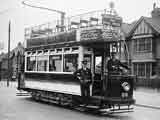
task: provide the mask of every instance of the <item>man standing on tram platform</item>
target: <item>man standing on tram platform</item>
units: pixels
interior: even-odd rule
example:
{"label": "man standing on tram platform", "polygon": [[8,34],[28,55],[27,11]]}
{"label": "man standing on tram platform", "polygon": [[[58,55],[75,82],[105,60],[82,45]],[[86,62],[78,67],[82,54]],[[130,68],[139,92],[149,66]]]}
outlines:
{"label": "man standing on tram platform", "polygon": [[87,66],[87,60],[83,60],[85,61],[82,61],[82,68],[77,70],[74,74],[80,81],[81,87],[81,91],[83,99],[83,100],[87,100],[85,98],[90,96],[90,86],[92,79],[91,81],[92,76],[91,71]]}
{"label": "man standing on tram platform", "polygon": [[123,64],[122,64],[120,60],[116,58],[116,52],[112,52],[111,55],[111,59],[108,61],[107,66],[109,76],[111,74],[120,74],[122,70],[121,68],[125,68],[125,69],[129,70],[129,67]]}
{"label": "man standing on tram platform", "polygon": [[116,53],[117,52],[112,52],[111,54],[111,58],[112,59],[108,60],[107,66],[108,72],[108,84],[107,82],[108,95],[110,96],[111,81],[112,77],[111,79],[112,75],[120,75],[122,73],[123,69],[121,68],[124,68],[128,70],[131,69],[126,65],[122,64],[120,60],[117,58]]}

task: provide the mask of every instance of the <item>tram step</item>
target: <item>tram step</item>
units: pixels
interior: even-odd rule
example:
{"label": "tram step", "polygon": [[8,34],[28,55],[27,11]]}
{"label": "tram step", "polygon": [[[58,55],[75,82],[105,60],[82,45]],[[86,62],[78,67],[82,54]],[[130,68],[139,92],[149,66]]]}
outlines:
{"label": "tram step", "polygon": [[15,94],[17,95],[15,96],[30,96],[30,94],[25,92],[20,92]]}

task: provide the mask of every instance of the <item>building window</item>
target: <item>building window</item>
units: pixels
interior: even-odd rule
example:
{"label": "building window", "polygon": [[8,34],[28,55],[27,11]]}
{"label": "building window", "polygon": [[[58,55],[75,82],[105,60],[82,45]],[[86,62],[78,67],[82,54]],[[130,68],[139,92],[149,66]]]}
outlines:
{"label": "building window", "polygon": [[139,39],[135,39],[134,42],[134,48],[135,52],[151,52],[152,50],[152,38],[143,38]]}
{"label": "building window", "polygon": [[134,75],[138,75],[138,64],[134,64],[133,69],[133,73]]}
{"label": "building window", "polygon": [[34,56],[30,56],[32,57],[27,57],[27,71],[36,71],[36,57]]}
{"label": "building window", "polygon": [[49,71],[60,72],[62,72],[62,55],[53,55],[49,56]]}
{"label": "building window", "polygon": [[148,77],[152,76],[152,72],[154,72],[153,69],[154,67],[155,69],[155,67],[154,63],[146,62],[148,63],[134,63],[133,66],[133,71],[134,75],[137,75],[141,77]]}
{"label": "building window", "polygon": [[145,40],[145,51],[152,51],[152,38],[149,38]]}
{"label": "building window", "polygon": [[156,63],[152,63],[152,64],[151,68],[152,66],[151,70],[152,68],[151,75],[154,76],[156,75]]}
{"label": "building window", "polygon": [[139,64],[138,65],[138,76],[140,76],[144,77],[145,75],[145,63],[141,63]]}
{"label": "building window", "polygon": [[48,56],[37,56],[37,71],[47,71],[48,60]]}
{"label": "building window", "polygon": [[75,72],[77,70],[78,66],[78,54],[67,54],[65,55],[64,56],[64,72]]}

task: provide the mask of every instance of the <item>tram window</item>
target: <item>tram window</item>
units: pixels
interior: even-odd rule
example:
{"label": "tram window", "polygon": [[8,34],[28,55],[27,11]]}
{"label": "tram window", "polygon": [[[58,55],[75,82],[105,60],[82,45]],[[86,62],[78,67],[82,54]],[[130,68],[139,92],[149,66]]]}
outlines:
{"label": "tram window", "polygon": [[51,49],[53,50],[50,50],[50,54],[54,54],[55,53],[55,49]]}
{"label": "tram window", "polygon": [[60,55],[51,55],[49,58],[49,71],[62,72],[62,66],[61,68],[62,62],[62,56]]}
{"label": "tram window", "polygon": [[97,74],[101,74],[101,70],[102,62],[102,57],[100,56],[96,56],[95,59],[95,73]]}
{"label": "tram window", "polygon": [[27,57],[27,71],[36,71],[36,57],[34,56],[30,56],[32,57]]}
{"label": "tram window", "polygon": [[70,48],[64,48],[64,52],[70,52]]}
{"label": "tram window", "polygon": [[75,72],[77,70],[78,66],[78,54],[67,54],[65,55],[64,56],[64,72]]}
{"label": "tram window", "polygon": [[31,52],[27,52],[27,55],[31,55]]}
{"label": "tram window", "polygon": [[47,66],[48,60],[48,56],[37,56],[37,71],[47,71]]}
{"label": "tram window", "polygon": [[44,50],[44,54],[47,55],[48,54],[48,50]]}
{"label": "tram window", "polygon": [[78,51],[78,47],[73,47],[72,50],[73,52]]}
{"label": "tram window", "polygon": [[57,49],[57,53],[63,52],[62,51],[62,49]]}
{"label": "tram window", "polygon": [[84,60],[85,60],[89,61],[87,63],[87,68],[91,69],[91,55],[89,54],[84,54]]}
{"label": "tram window", "polygon": [[37,55],[42,55],[43,52],[42,51],[38,51]]}
{"label": "tram window", "polygon": [[34,51],[33,50],[32,55],[36,55],[36,51]]}

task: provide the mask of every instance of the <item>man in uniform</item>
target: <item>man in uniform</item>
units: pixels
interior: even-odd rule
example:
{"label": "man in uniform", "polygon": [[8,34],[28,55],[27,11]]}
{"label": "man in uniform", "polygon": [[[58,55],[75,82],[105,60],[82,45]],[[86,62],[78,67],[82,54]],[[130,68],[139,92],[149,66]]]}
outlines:
{"label": "man in uniform", "polygon": [[82,68],[77,70],[74,74],[80,81],[81,87],[81,91],[83,99],[84,97],[83,101],[85,98],[90,96],[90,87],[92,74],[91,76],[91,71],[88,67],[87,69],[87,61],[85,60],[83,61],[82,62]]}
{"label": "man in uniform", "polygon": [[108,61],[107,66],[109,75],[110,74],[119,74],[121,71],[121,67],[127,69],[129,69],[129,67],[121,63],[120,60],[119,61],[116,57],[116,53],[114,52],[111,53],[111,59]]}
{"label": "man in uniform", "polygon": [[111,84],[112,75],[120,75],[120,74],[122,71],[121,67],[129,70],[129,67],[121,63],[120,60],[119,61],[116,57],[116,53],[114,52],[111,53],[111,58],[108,62],[107,64],[108,74],[108,80],[107,87],[108,91],[107,89],[108,92],[107,93],[109,97],[111,93],[110,94]]}

